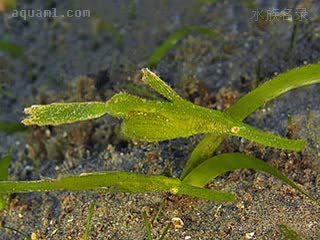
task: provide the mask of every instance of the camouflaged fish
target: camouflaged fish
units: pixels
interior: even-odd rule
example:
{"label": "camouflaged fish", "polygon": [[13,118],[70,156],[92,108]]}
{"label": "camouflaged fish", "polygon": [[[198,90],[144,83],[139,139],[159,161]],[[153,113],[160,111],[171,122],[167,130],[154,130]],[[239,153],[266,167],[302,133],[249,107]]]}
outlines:
{"label": "camouflaged fish", "polygon": [[241,137],[251,140],[264,145],[288,150],[299,151],[304,147],[305,143],[303,140],[291,140],[274,135],[254,128],[219,111],[201,107],[183,99],[171,88],[157,76],[148,69],[142,69],[143,77],[143,81],[165,98],[165,100],[150,100],[124,93],[115,94],[111,99],[106,102],[61,103],[55,103],[47,105],[35,105],[25,109],[25,113],[31,115],[22,121],[26,125],[58,125],[97,118],[107,114],[123,119],[122,128],[122,132],[130,138],[149,142],[153,142],[192,136],[192,135],[213,133]]}

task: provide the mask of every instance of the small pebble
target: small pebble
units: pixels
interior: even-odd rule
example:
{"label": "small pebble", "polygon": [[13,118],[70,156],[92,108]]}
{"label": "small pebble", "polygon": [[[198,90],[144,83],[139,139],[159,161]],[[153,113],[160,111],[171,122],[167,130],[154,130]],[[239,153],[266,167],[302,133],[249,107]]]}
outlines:
{"label": "small pebble", "polygon": [[32,232],[31,236],[31,240],[37,240],[38,238],[37,239],[37,234],[34,232]]}
{"label": "small pebble", "polygon": [[245,235],[246,239],[252,239],[255,234],[255,232],[250,232],[252,233],[246,233]]}
{"label": "small pebble", "polygon": [[182,218],[174,217],[173,217],[171,221],[172,221],[173,224],[175,229],[180,229],[182,228],[184,224],[182,220],[180,219]]}

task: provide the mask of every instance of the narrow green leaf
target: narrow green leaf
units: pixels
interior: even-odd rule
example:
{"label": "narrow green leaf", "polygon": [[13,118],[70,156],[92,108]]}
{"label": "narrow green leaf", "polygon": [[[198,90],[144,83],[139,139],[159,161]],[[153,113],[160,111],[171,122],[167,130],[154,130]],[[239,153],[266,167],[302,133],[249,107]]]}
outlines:
{"label": "narrow green leaf", "polygon": [[123,34],[110,24],[101,20],[100,18],[93,18],[92,22],[93,24],[93,30],[96,32],[93,32],[97,35],[100,35],[102,31],[105,31],[109,33],[114,39],[116,47],[120,48],[123,44]]}
{"label": "narrow green leaf", "polygon": [[210,182],[215,178],[229,171],[233,171],[239,169],[251,169],[261,171],[267,173],[280,179],[284,182],[305,195],[314,200],[310,195],[301,188],[297,186],[294,182],[289,179],[278,170],[277,169],[261,160],[238,153],[224,153],[226,154],[221,154],[206,160],[195,168],[184,178],[183,182],[191,185],[199,187],[203,187]]}
{"label": "narrow green leaf", "polygon": [[93,214],[96,201],[94,200],[93,200],[90,205],[88,216],[86,223],[86,227],[84,235],[83,240],[87,240],[88,239],[89,231],[91,223],[92,216]]}
{"label": "narrow green leaf", "polygon": [[28,128],[26,127],[20,123],[6,122],[0,122],[0,131],[7,132],[5,133],[12,134],[16,132],[24,131]]}
{"label": "narrow green leaf", "polygon": [[152,223],[154,224],[152,225],[155,225],[158,219],[165,204],[165,200],[166,200],[164,197],[157,212],[155,217],[154,218]]}
{"label": "narrow green leaf", "polygon": [[281,225],[278,225],[278,227],[280,230],[285,240],[302,240],[302,238],[294,231],[287,226],[283,224],[279,224]]}
{"label": "narrow green leaf", "polygon": [[243,120],[256,110],[265,105],[269,101],[293,89],[300,87],[317,83],[320,83],[320,64],[314,64],[296,68],[289,71],[281,74],[269,81],[261,85],[241,98],[234,104],[230,108],[226,110],[226,113],[234,118],[239,120]]}
{"label": "narrow green leaf", "polygon": [[[1,158],[0,163],[0,181],[5,181],[8,179],[9,173],[9,166],[12,159],[12,155],[11,157],[14,147],[14,145],[12,145],[8,153]],[[4,194],[0,193],[0,210],[1,210],[7,206],[10,197],[8,194]]]}
{"label": "narrow green leaf", "polygon": [[205,27],[194,26],[192,27],[186,27],[178,30],[172,34],[159,46],[158,46],[150,57],[147,63],[147,66],[151,67],[155,67],[171,48],[175,46],[177,42],[181,39],[186,35],[193,32],[200,34],[204,34],[214,36],[218,36],[217,32],[209,28]]}
{"label": "narrow green leaf", "polygon": [[296,151],[301,151],[305,145],[305,140],[292,140],[274,135],[267,132],[263,132],[248,125],[238,122],[232,127],[229,132],[225,131],[225,133],[210,133],[205,136],[198,144],[191,154],[189,159],[186,164],[180,177],[183,180],[193,169],[204,161],[211,157],[213,153],[219,146],[224,139],[229,135],[231,135],[245,138],[267,146]]}
{"label": "narrow green leaf", "polygon": [[[285,73],[281,74],[267,82],[261,85],[249,93],[245,95],[224,112],[233,118],[241,121],[243,120],[256,110],[261,107],[269,101],[277,97],[290,90],[300,87],[317,83],[320,83],[320,64],[315,64],[293,69]],[[186,165],[180,178],[184,179],[191,170],[210,157],[211,157],[214,152],[220,145],[227,136],[226,134],[212,133],[206,135],[193,151]]]}
{"label": "narrow green leaf", "polygon": [[0,44],[0,52],[5,52],[9,53],[12,57],[22,57],[24,55],[23,51],[21,47],[11,43],[5,41],[1,41]]}
{"label": "narrow green leaf", "polygon": [[212,157],[213,152],[219,147],[222,142],[229,135],[225,134],[215,133],[210,133],[205,135],[201,141],[200,141],[192,152],[186,164],[180,177],[181,180],[184,180],[187,175],[195,168],[203,162],[209,158]]}
{"label": "narrow green leaf", "polygon": [[143,215],[144,223],[146,228],[147,236],[148,240],[152,240],[151,229],[150,223],[149,223],[147,215],[145,211],[143,211]]}
{"label": "narrow green leaf", "polygon": [[200,188],[182,183],[179,179],[162,176],[148,176],[139,174],[124,172],[106,172],[102,173],[89,173],[78,176],[67,176],[54,180],[24,181],[0,181],[0,193],[38,192],[56,191],[61,190],[73,191],[96,190],[102,190],[110,192],[130,192],[134,193],[153,192],[169,192],[174,194],[185,195],[206,199],[212,201],[220,201],[227,202],[234,201],[237,196],[233,193],[228,193]]}
{"label": "narrow green leaf", "polygon": [[92,119],[100,117],[106,114],[108,110],[108,104],[100,102],[85,102],[81,103],[55,103],[47,105],[34,105],[29,108],[25,108],[25,113],[31,115],[22,121],[23,124],[28,125],[37,125],[41,126],[46,125],[57,125]]}
{"label": "narrow green leaf", "polygon": [[161,235],[159,239],[159,240],[163,240],[166,235],[172,224],[172,222],[169,222]]}
{"label": "narrow green leaf", "polygon": [[32,240],[31,237],[30,237],[26,234],[19,230],[15,228],[7,226],[1,226],[1,228],[7,229],[18,234],[26,240]]}
{"label": "narrow green leaf", "polygon": [[9,167],[12,157],[11,158],[12,151],[10,150],[7,154],[2,157],[0,161],[0,181],[3,181],[8,179],[8,173],[9,175],[8,171]]}
{"label": "narrow green leaf", "polygon": [[181,184],[181,185],[176,193],[175,189],[171,189],[171,193],[177,194],[186,195],[198,198],[200,198],[212,201],[229,202],[233,202],[236,198],[238,196],[234,193],[227,193],[219,191],[212,190],[191,186],[193,185],[185,184]]}

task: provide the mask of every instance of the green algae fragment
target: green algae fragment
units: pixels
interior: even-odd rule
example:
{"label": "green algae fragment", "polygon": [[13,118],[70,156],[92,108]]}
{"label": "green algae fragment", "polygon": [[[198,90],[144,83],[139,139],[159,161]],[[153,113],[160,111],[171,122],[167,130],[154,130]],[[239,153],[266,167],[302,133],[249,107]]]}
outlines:
{"label": "green algae fragment", "polygon": [[206,199],[212,201],[230,202],[235,200],[236,195],[232,193],[228,193],[210,190],[197,187],[182,183],[179,179],[162,176],[148,176],[140,174],[125,172],[102,172],[98,173],[93,173],[83,174],[79,176],[65,176],[58,179],[52,180],[26,181],[0,181],[0,193],[9,194],[7,193],[30,192],[60,191],[64,190],[69,191],[100,190],[108,192],[129,192],[133,193],[156,192],[168,192],[181,195],[186,195]]}
{"label": "green algae fragment", "polygon": [[285,240],[302,240],[302,238],[294,231],[287,226],[283,224],[279,224],[281,225],[278,225],[278,227],[280,230]]}

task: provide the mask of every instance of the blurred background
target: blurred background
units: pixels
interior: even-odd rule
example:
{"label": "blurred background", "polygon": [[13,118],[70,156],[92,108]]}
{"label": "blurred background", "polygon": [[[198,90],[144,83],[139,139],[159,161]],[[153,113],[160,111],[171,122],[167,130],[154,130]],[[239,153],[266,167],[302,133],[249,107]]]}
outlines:
{"label": "blurred background", "polygon": [[[24,129],[19,123],[24,116],[23,109],[33,104],[45,104],[55,102],[90,101],[105,101],[120,90],[143,96],[156,97],[141,83],[139,69],[147,66],[157,73],[183,97],[197,104],[220,110],[226,109],[240,97],[266,80],[295,67],[320,62],[320,2],[310,0],[229,1],[215,0],[120,0],[65,1],[51,0],[0,0],[0,156],[8,152],[10,146],[14,146],[9,176],[11,180],[27,180],[57,177],[61,174],[75,174],[92,171],[120,170],[159,174],[169,167],[174,176],[178,176],[199,137],[195,137],[156,144],[133,143],[119,134],[119,121],[110,117],[68,126]],[[97,199],[99,208],[91,239],[144,239],[144,228],[139,209],[148,205],[151,216],[161,201],[161,195],[142,195],[79,193],[51,193],[45,194],[14,195],[9,209],[0,215],[0,221],[10,226],[14,226],[41,239],[80,239],[85,225],[88,203],[93,198]],[[185,239],[189,235],[196,239],[211,239],[213,235],[220,239],[238,239],[253,231],[258,239],[263,237],[279,240],[279,232],[272,222],[281,222],[285,213],[276,214],[268,206],[281,206],[292,219],[291,224],[311,240],[319,231],[312,208],[304,211],[301,204],[300,217],[296,213],[297,209],[281,201],[281,197],[268,203],[261,203],[270,190],[253,200],[258,213],[241,212],[241,208],[224,204],[221,211],[217,204],[200,201],[198,210],[189,210],[198,200],[187,200],[183,203],[174,198],[168,206],[168,210],[154,229],[154,234],[161,232],[165,222],[173,215],[183,215],[187,228],[180,231],[172,230],[170,239]],[[254,113],[246,122],[262,129],[284,136],[289,134],[308,139],[307,153],[310,157],[306,162],[295,165],[295,172],[287,166],[280,152],[260,148],[245,141],[228,140],[219,151],[236,151],[248,152],[260,158],[273,161],[293,179],[315,191],[315,179],[319,173],[312,163],[319,167],[320,123],[320,87],[316,85],[292,91]],[[228,186],[243,193],[243,189],[255,191],[247,181],[241,182],[237,185],[229,178]],[[0,230],[0,239],[13,239],[13,233]],[[249,172],[243,172],[250,184],[254,179]],[[302,156],[296,156],[293,162],[301,160]],[[174,210],[180,206],[184,213]],[[293,132],[288,130],[288,125],[294,128]],[[166,41],[168,48],[161,48]],[[262,177],[268,183],[272,180]]]}

